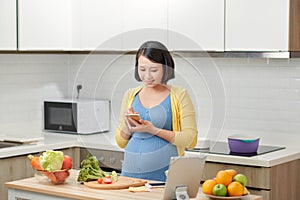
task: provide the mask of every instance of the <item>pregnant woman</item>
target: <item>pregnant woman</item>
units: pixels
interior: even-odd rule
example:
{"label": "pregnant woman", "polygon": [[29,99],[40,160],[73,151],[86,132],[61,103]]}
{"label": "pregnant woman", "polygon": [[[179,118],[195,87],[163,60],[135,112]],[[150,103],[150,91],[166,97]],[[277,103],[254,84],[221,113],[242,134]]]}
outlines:
{"label": "pregnant woman", "polygon": [[[179,86],[168,85],[167,82],[171,79],[175,77],[174,72],[175,65],[172,57],[169,51],[162,43],[155,41],[146,41],[139,49],[136,54],[135,73],[136,80],[142,82],[141,86],[127,90],[123,98],[120,117],[119,124],[116,134],[116,142],[121,148],[125,148],[124,158],[121,175],[126,176],[145,179],[162,181],[166,180],[165,172],[169,167],[170,158],[176,156],[184,156],[184,148],[193,148],[197,142],[197,128],[194,107],[187,90]],[[141,118],[137,121],[124,115],[134,113],[139,114]]]}

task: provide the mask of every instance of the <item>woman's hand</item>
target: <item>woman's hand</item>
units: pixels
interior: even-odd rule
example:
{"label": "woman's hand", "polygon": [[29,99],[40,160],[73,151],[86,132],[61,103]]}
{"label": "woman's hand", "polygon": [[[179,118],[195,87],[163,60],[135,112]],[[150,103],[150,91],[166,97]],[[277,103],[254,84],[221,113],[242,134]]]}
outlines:
{"label": "woman's hand", "polygon": [[150,121],[142,120],[141,120],[138,122],[130,118],[128,118],[127,121],[129,122],[129,126],[128,126],[131,132],[146,132],[155,135],[157,135],[160,130],[160,129],[154,126]]}
{"label": "woman's hand", "polygon": [[132,125],[133,126],[135,125],[133,124],[128,120],[129,118],[125,116],[127,114],[137,114],[137,111],[136,113],[132,107],[130,108],[126,111],[124,115],[125,126],[122,129],[122,131],[125,135],[125,139],[129,139],[131,136],[133,131],[131,129]]}
{"label": "woman's hand", "polygon": [[150,121],[142,120],[141,120],[138,122],[130,118],[127,119],[128,123],[128,127],[131,133],[132,132],[146,132],[157,136],[171,143],[173,143],[175,138],[175,133],[172,131],[158,128],[153,125]]}

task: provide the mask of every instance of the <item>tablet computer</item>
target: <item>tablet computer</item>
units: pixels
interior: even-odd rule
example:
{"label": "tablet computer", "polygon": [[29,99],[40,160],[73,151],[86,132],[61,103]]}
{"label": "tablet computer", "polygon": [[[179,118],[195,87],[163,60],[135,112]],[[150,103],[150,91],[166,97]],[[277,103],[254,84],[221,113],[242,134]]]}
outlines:
{"label": "tablet computer", "polygon": [[176,199],[176,188],[181,187],[186,187],[188,195],[191,199],[197,196],[200,185],[201,180],[204,167],[206,158],[206,155],[199,154],[199,156],[185,157],[172,157],[170,160],[169,171],[168,169],[166,184],[164,193],[163,200],[167,200]]}

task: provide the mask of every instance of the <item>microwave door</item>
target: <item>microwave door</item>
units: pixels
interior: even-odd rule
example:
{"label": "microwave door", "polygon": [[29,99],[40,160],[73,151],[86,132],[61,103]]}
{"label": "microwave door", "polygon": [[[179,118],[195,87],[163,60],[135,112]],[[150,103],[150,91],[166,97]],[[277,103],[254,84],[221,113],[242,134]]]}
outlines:
{"label": "microwave door", "polygon": [[45,125],[44,123],[45,130],[61,131],[66,132],[77,132],[77,124],[75,123],[77,120],[77,108],[76,103],[72,103],[52,102],[45,102],[44,107],[44,119]]}

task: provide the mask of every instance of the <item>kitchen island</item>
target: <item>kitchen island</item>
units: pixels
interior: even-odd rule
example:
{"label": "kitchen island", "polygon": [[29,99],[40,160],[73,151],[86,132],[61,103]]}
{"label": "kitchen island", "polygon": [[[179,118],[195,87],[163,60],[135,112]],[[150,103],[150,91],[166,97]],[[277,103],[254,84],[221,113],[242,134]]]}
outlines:
{"label": "kitchen island", "polygon": [[[59,199],[74,199],[97,200],[138,200],[155,200],[162,199],[164,191],[164,187],[154,188],[149,192],[130,192],[126,189],[114,190],[102,190],[89,188],[81,184],[76,181],[79,170],[71,170],[71,174],[64,184],[60,185],[54,185],[50,182],[46,183],[41,183],[34,177],[16,181],[6,183],[5,185],[9,188],[8,200],[23,199],[28,199],[35,200],[46,199],[50,200]],[[201,200],[209,200],[199,189],[199,193],[196,199]],[[244,198],[245,199],[258,200],[262,200],[261,196],[251,195]]]}

